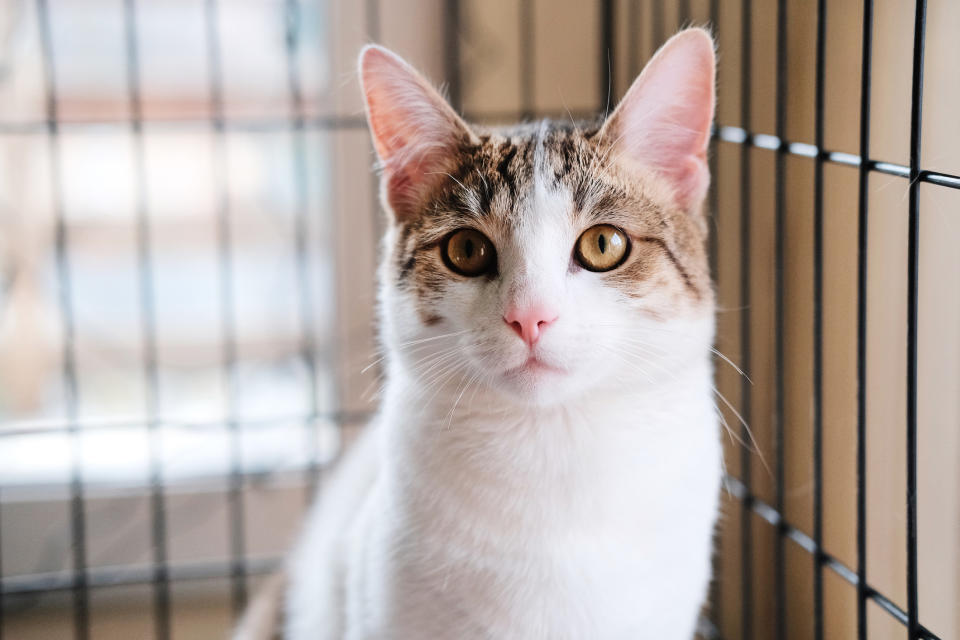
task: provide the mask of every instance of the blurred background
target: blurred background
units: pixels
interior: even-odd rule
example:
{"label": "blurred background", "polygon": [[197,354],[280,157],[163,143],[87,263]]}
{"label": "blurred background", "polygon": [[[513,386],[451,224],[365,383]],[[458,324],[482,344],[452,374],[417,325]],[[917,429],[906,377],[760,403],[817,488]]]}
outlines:
{"label": "blurred background", "polygon": [[323,475],[375,407],[378,384],[373,309],[381,216],[354,64],[363,43],[383,42],[425,72],[470,119],[490,124],[542,117],[593,116],[615,102],[657,47],[683,24],[710,25],[719,38],[719,98],[711,207],[711,249],[720,303],[718,349],[750,377],[717,360],[719,403],[734,435],[726,440],[728,478],[705,638],[951,638],[960,636],[960,189],[959,5],[949,0],[841,1],[513,0],[6,0],[0,11],[0,638],[223,638],[249,595],[282,558]]}

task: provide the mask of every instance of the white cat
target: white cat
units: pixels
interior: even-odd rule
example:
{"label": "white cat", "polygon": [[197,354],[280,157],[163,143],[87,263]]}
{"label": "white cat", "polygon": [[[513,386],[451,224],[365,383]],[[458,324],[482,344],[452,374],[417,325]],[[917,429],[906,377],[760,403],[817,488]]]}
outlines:
{"label": "white cat", "polygon": [[[706,154],[714,105],[714,48],[708,32],[692,28],[675,36],[657,53],[612,115],[600,125],[544,122],[491,130],[465,124],[420,75],[392,53],[376,46],[364,49],[359,62],[370,126],[383,170],[382,200],[390,218],[379,277],[386,384],[378,416],[325,489],[287,566],[283,628],[288,639],[691,639],[706,592],[721,477],[721,447],[712,391],[713,294],[705,250],[706,226],[701,209],[709,181]],[[237,637],[254,637],[268,607],[249,618]]]}

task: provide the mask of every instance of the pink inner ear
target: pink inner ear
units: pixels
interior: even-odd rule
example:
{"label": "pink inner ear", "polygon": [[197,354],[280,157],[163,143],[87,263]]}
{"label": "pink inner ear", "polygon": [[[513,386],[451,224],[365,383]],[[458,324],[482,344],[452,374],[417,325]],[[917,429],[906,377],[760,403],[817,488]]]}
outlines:
{"label": "pink inner ear", "polygon": [[467,128],[444,100],[416,71],[397,56],[379,47],[369,46],[361,53],[360,68],[369,122],[376,150],[383,166],[387,200],[397,217],[413,216],[427,186],[437,181],[437,174],[445,170],[462,138],[469,133]]}
{"label": "pink inner ear", "polygon": [[689,29],[675,36],[665,44],[634,83],[604,128],[616,150],[639,164],[650,167],[670,179],[679,204],[687,209],[699,206],[710,183],[706,155],[714,109],[714,85],[715,63],[712,38],[702,29]]}

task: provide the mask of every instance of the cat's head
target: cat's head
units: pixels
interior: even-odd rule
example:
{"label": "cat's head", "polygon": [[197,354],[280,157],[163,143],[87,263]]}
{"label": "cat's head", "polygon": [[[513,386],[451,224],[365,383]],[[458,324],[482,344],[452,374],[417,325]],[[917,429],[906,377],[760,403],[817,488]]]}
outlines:
{"label": "cat's head", "polygon": [[602,385],[635,389],[660,383],[691,365],[705,363],[713,334],[713,296],[706,253],[703,203],[709,182],[707,150],[714,107],[715,45],[707,32],[691,28],[673,37],[654,57],[607,120],[597,124],[542,121],[510,128],[490,129],[467,125],[417,71],[389,51],[372,45],[361,52],[360,67],[369,123],[382,171],[382,201],[391,217],[381,272],[384,337],[389,356],[428,386],[442,380],[482,386],[531,404],[553,404]]}

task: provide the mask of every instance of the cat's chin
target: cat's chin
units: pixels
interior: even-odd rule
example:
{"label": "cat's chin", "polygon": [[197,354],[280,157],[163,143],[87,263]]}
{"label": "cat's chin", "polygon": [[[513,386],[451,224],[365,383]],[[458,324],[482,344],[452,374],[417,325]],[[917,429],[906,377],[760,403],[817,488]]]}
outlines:
{"label": "cat's chin", "polygon": [[570,398],[572,376],[570,371],[537,357],[531,356],[522,364],[504,370],[495,380],[495,385],[500,392],[523,404],[541,406],[558,404]]}
{"label": "cat's chin", "polygon": [[535,381],[540,378],[545,378],[551,376],[559,376],[566,375],[567,371],[546,361],[541,358],[534,356],[529,356],[525,362],[518,366],[506,370],[503,375],[508,379],[527,380]]}

